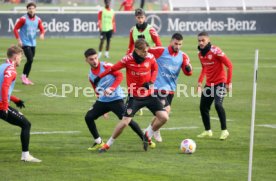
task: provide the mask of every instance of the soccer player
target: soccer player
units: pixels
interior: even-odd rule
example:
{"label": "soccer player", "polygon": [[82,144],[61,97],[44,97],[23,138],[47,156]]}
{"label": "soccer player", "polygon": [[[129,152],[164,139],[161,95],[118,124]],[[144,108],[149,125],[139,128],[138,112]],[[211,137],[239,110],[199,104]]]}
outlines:
{"label": "soccer player", "polygon": [[[217,112],[220,122],[222,131],[220,137],[221,140],[225,140],[229,136],[229,132],[227,130],[226,120],[226,116],[225,111],[223,107],[223,101],[226,91],[230,91],[232,87],[232,64],[228,57],[224,53],[220,48],[211,44],[209,36],[207,32],[202,32],[198,34],[198,49],[199,51],[198,56],[201,62],[202,68],[198,81],[198,91],[201,92],[200,109],[202,119],[205,129],[202,133],[196,136],[200,138],[207,137],[212,137],[212,133],[211,129],[209,112],[211,105],[215,100],[215,108]],[[205,76],[206,76],[206,84],[202,92],[202,83]],[[225,66],[227,69],[227,78],[224,70]]]}
{"label": "soccer player", "polygon": [[[134,26],[130,29],[129,44],[127,52],[127,54],[132,53],[134,49],[134,43],[137,39],[142,38],[146,40],[150,47],[158,46],[162,46],[162,44],[157,32],[156,31],[151,25],[147,24],[146,19],[145,11],[141,8],[139,8],[135,10],[135,17],[137,22],[135,26]],[[143,109],[140,109],[139,111],[139,115],[143,115]]]}
{"label": "soccer player", "polygon": [[104,0],[105,6],[105,8],[98,13],[98,24],[100,32],[100,40],[98,57],[100,58],[102,54],[103,45],[106,38],[105,58],[109,58],[109,54],[110,44],[113,32],[117,32],[116,31],[115,14],[113,10],[113,9],[110,8],[110,0]]}
{"label": "soccer player", "polygon": [[155,131],[159,129],[168,119],[168,115],[159,99],[154,95],[153,84],[155,81],[158,71],[158,66],[155,59],[153,55],[147,52],[148,48],[147,42],[143,39],[138,39],[135,43],[135,49],[133,53],[129,54],[124,57],[120,61],[104,72],[97,78],[99,80],[106,75],[123,68],[126,68],[127,81],[128,91],[127,105],[122,119],[117,125],[112,135],[108,141],[98,152],[104,152],[108,150],[118,136],[123,132],[124,128],[128,125],[132,118],[139,109],[145,106],[158,118],[153,124],[151,128],[146,131],[144,135],[144,143],[143,141],[144,150],[147,151],[148,146],[150,139]]}
{"label": "soccer player", "polygon": [[[27,4],[27,14],[24,15],[19,19],[14,28],[14,34],[18,42],[18,44],[23,50],[26,57],[27,61],[25,64],[21,78],[23,84],[26,85],[33,85],[34,83],[29,79],[29,75],[31,70],[33,61],[34,59],[36,47],[36,43],[37,29],[41,30],[40,31],[40,39],[43,40],[45,32],[42,24],[42,20],[35,14],[36,10],[36,4],[33,2],[31,2]],[[19,29],[21,31],[18,33]]]}
{"label": "soccer player", "polygon": [[130,29],[129,42],[127,53],[128,54],[133,52],[134,48],[134,43],[137,39],[142,38],[146,40],[150,47],[158,46],[162,46],[162,44],[159,36],[158,35],[158,34],[154,28],[146,22],[146,17],[145,12],[143,9],[139,8],[135,10],[135,17],[137,22],[135,26],[134,26]]}
{"label": "soccer player", "polygon": [[119,10],[120,11],[123,9],[121,8],[125,8],[122,10],[127,11],[132,11],[133,10],[134,0],[124,0],[121,4]]}
{"label": "soccer player", "polygon": [[[176,33],[172,35],[170,43],[168,47],[161,47],[151,48],[147,51],[155,56],[158,66],[158,73],[157,78],[154,84],[155,88],[155,92],[163,104],[169,115],[171,109],[171,105],[177,85],[177,82],[180,71],[182,68],[183,73],[188,76],[192,75],[192,67],[188,55],[180,50],[183,42],[183,38],[180,33]],[[162,138],[159,130],[154,132],[154,137],[157,142],[162,142]],[[152,124],[156,121],[156,117],[154,117],[152,123]],[[148,129],[152,126],[149,125]]]}
{"label": "soccer player", "polygon": [[17,74],[16,67],[20,65],[23,51],[20,47],[16,46],[11,46],[7,51],[7,61],[0,66],[0,86],[1,84],[0,91],[1,91],[0,98],[0,118],[5,121],[13,125],[19,126],[21,129],[21,136],[20,134],[22,149],[22,153],[21,160],[28,162],[41,162],[41,160],[33,157],[29,152],[29,146],[30,134],[31,124],[24,115],[17,110],[13,108],[8,104],[10,100],[15,103],[18,108],[25,108],[24,101],[23,101],[16,97],[11,95],[14,87]]}
{"label": "soccer player", "polygon": [[[123,79],[123,74],[119,71],[115,71],[101,79],[96,85],[94,81],[98,75],[102,73],[113,65],[99,61],[97,53],[94,49],[91,48],[86,50],[84,54],[86,61],[90,66],[91,68],[89,72],[89,80],[98,96],[97,100],[90,110],[86,113],[85,120],[90,131],[94,139],[95,143],[87,149],[92,151],[101,148],[104,144],[99,134],[96,126],[95,121],[99,117],[111,111],[121,120],[124,112],[125,105],[123,100],[125,96],[123,91],[119,85]],[[129,123],[129,125],[138,136],[143,140],[143,133],[141,129],[137,123],[132,120]]]}

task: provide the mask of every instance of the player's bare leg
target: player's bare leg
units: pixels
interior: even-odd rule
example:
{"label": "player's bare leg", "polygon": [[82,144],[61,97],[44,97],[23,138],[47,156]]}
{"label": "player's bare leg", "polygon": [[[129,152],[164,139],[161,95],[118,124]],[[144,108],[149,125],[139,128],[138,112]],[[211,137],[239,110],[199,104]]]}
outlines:
{"label": "player's bare leg", "polygon": [[[153,135],[156,141],[158,142],[162,142],[162,138],[159,128],[156,132],[155,130]],[[154,122],[159,121],[156,119],[159,119],[155,116],[152,120],[151,125],[149,125],[149,126],[146,130],[150,129],[154,123]],[[169,115],[171,108],[169,105],[165,107],[165,109]]]}

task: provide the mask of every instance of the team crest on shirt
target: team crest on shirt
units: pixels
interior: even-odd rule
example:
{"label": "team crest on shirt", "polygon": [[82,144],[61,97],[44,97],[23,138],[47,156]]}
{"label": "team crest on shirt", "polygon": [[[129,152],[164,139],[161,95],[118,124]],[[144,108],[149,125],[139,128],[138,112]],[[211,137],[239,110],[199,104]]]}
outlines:
{"label": "team crest on shirt", "polygon": [[147,63],[144,63],[144,65],[147,69],[149,66],[149,62],[145,62]]}
{"label": "team crest on shirt", "polygon": [[132,112],[132,109],[127,109],[127,113],[129,116]]}
{"label": "team crest on shirt", "polygon": [[208,55],[207,59],[208,58],[210,60],[212,60],[212,55]]}

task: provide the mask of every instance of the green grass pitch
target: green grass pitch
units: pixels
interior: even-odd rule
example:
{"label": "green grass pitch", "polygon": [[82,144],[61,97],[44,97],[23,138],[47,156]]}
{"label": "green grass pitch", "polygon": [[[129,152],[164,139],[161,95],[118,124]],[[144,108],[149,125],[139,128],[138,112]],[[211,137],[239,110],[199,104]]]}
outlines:
{"label": "green grass pitch", "polygon": [[[161,130],[164,142],[157,144],[157,149],[151,149],[147,152],[143,152],[141,142],[129,127],[122,134],[107,153],[103,154],[86,150],[92,143],[92,138],[84,121],[84,117],[96,97],[84,97],[83,89],[90,86],[87,76],[89,68],[84,59],[83,53],[86,48],[98,48],[99,38],[47,38],[43,41],[38,41],[37,51],[30,78],[35,82],[35,86],[22,86],[20,79],[25,58],[19,68],[14,94],[24,100],[26,107],[22,111],[32,123],[32,132],[76,131],[70,134],[31,134],[30,152],[44,162],[37,164],[20,162],[21,148],[19,137],[20,129],[0,120],[0,180],[6,181],[27,180],[41,181],[48,180],[105,180],[186,180],[203,181],[225,180],[223,181],[247,180],[248,168],[253,73],[254,55],[255,49],[259,48],[259,67],[258,76],[253,167],[252,180],[259,181],[275,180],[276,158],[275,130],[276,108],[275,74],[276,66],[275,36],[211,36],[212,44],[220,46],[232,61],[234,66],[233,73],[233,95],[225,99],[224,104],[227,115],[230,137],[225,141],[219,141],[220,127],[214,107],[212,107],[211,114],[212,118],[211,123],[214,136],[210,139],[199,139],[195,136],[204,130],[199,111],[199,98],[190,96],[192,87],[196,86],[200,68],[200,64],[197,55],[197,41],[196,36],[184,37],[184,44],[182,48],[189,56],[195,72],[190,78],[181,74],[178,82],[187,84],[188,96],[175,97],[172,106],[172,113],[169,121],[163,128],[195,127],[193,129]],[[123,56],[127,49],[128,39],[115,36],[112,40],[110,55],[111,59],[102,59],[114,63]],[[102,138],[106,141],[110,136],[118,120],[111,112],[109,120],[101,118],[97,119],[97,125]],[[48,97],[44,95],[44,89],[47,84],[54,84],[58,90],[58,95],[61,95],[62,85],[71,84],[74,88],[74,92],[66,94],[66,97]],[[180,141],[186,138],[195,139],[198,148],[195,153],[191,155],[180,154],[179,149]],[[17,42],[12,38],[0,38],[0,58],[4,61],[5,54],[7,47]],[[145,111],[144,116],[136,116],[135,119],[143,129],[147,127],[152,117],[149,111]],[[169,42],[169,37],[162,37],[163,46],[167,46]],[[259,126],[265,124],[274,126],[274,128]]]}

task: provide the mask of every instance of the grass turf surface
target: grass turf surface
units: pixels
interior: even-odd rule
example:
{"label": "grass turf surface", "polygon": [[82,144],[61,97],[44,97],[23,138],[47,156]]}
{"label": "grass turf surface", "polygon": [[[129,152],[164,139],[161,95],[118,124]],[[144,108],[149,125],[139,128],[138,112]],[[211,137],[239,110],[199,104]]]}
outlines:
{"label": "grass turf surface", "polygon": [[[210,139],[199,139],[195,136],[204,130],[199,113],[199,97],[191,97],[191,88],[197,85],[197,80],[200,70],[200,65],[197,55],[197,37],[184,37],[184,44],[182,48],[190,57],[194,70],[192,77],[187,77],[180,73],[179,83],[186,83],[189,97],[183,96],[175,97],[172,104],[172,113],[169,121],[163,128],[196,127],[192,129],[166,130],[161,131],[164,142],[157,144],[157,149],[151,149],[147,152],[143,152],[141,142],[129,127],[122,134],[107,153],[103,154],[86,150],[93,143],[84,119],[85,114],[93,103],[96,97],[84,97],[83,89],[90,86],[87,76],[89,68],[85,62],[83,54],[84,50],[91,47],[97,49],[99,42],[98,38],[67,38],[61,39],[47,38],[43,41],[38,41],[37,51],[30,78],[35,82],[35,86],[22,86],[20,79],[25,60],[18,69],[17,83],[13,94],[25,101],[26,108],[22,111],[32,124],[32,132],[73,131],[79,131],[71,134],[45,134],[31,135],[30,151],[35,156],[44,161],[40,164],[24,163],[20,162],[21,148],[19,139],[20,129],[0,120],[0,170],[1,180],[159,180],[246,180],[248,172],[249,144],[254,54],[255,49],[259,48],[259,68],[258,75],[255,138],[252,180],[275,180],[276,158],[275,129],[266,127],[258,126],[264,124],[275,125],[276,112],[275,89],[276,78],[274,74],[276,66],[275,59],[275,36],[213,36],[212,43],[222,48],[234,64],[233,79],[233,95],[225,99],[224,104],[227,116],[230,136],[226,141],[219,141],[220,125],[213,105],[211,112],[212,119],[211,123],[214,136]],[[111,59],[102,59],[115,63],[123,56],[127,48],[128,39],[115,36],[112,40],[110,55]],[[105,141],[109,138],[118,120],[111,112],[110,119],[106,120],[101,117],[96,121],[100,134]],[[69,84],[82,90],[75,90],[64,97],[54,97],[50,98],[44,95],[44,89],[47,84],[54,84],[58,90],[58,95],[62,95],[62,85]],[[184,155],[179,153],[179,147],[181,140],[189,137],[197,142],[197,151],[191,155]],[[4,58],[7,47],[17,42],[13,39],[0,38],[0,57]],[[142,128],[147,127],[152,117],[149,111],[145,111],[143,116],[135,116],[135,120],[139,123]],[[165,47],[169,42],[169,38],[164,37],[162,41]]]}

